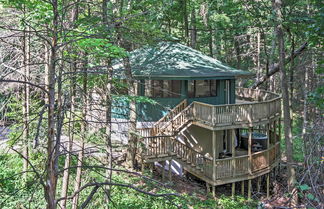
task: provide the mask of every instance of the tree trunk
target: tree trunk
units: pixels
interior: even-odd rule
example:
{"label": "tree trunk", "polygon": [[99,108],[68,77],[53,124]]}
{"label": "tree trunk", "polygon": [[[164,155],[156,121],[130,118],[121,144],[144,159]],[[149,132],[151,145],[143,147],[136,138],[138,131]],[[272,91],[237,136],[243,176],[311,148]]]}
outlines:
{"label": "tree trunk", "polygon": [[279,67],[281,75],[281,82],[282,94],[283,106],[284,126],[284,130],[286,149],[287,164],[288,174],[288,187],[289,193],[293,194],[293,204],[297,204],[297,194],[295,186],[296,181],[296,177],[295,170],[293,166],[293,148],[292,127],[290,114],[289,101],[288,85],[286,76],[286,72],[284,66],[285,58],[284,43],[284,39],[283,28],[282,23],[283,19],[281,11],[282,7],[282,3],[281,0],[273,0],[273,5],[275,13],[276,11],[277,24],[276,28],[277,32],[278,47],[279,53]]}
{"label": "tree trunk", "polygon": [[[24,155],[23,164],[23,176],[24,180],[27,180],[28,161],[29,157],[29,120],[30,100],[30,88],[28,84],[24,84],[24,91],[23,118],[23,142],[24,140],[23,147],[23,157]],[[29,81],[30,73],[29,60],[30,62],[30,36],[24,30],[23,41],[23,55],[24,81],[28,82]]]}
{"label": "tree trunk", "polygon": [[[303,111],[303,121],[302,132],[302,136],[304,148],[304,156],[307,156],[308,156],[309,152],[308,154],[307,138],[307,134],[308,118],[308,102],[307,104],[308,98],[308,78],[309,80],[308,75],[309,67],[307,66],[305,67],[304,82],[304,94]],[[305,163],[304,161],[306,168],[307,166],[307,158],[305,157]]]}
{"label": "tree trunk", "polygon": [[[112,129],[111,120],[111,112],[112,98],[111,96],[113,71],[111,61],[109,58],[106,64],[105,62],[107,69],[107,78],[105,94],[106,95],[105,100],[105,108],[106,119],[105,123],[106,129],[105,128],[106,148],[107,167],[106,174],[106,181],[111,183],[112,179],[112,154],[113,154],[112,150],[111,131],[112,133],[111,127]],[[108,0],[103,0],[102,9],[102,21],[104,25],[104,26],[108,26],[108,15],[107,17],[108,10]],[[108,209],[108,205],[110,198],[110,192],[111,188],[109,185],[105,187],[106,193],[105,197],[107,206]],[[123,3],[121,2],[119,9],[120,14],[122,13],[123,7]],[[116,12],[114,12],[114,15],[116,15]]]}
{"label": "tree trunk", "polygon": [[191,42],[190,44],[193,49],[196,49],[197,37],[196,23],[196,19],[195,10],[193,7],[191,15],[191,29],[190,34]]}
{"label": "tree trunk", "polygon": [[[83,85],[82,89],[83,89],[82,95],[83,105],[82,112],[81,133],[80,149],[79,153],[78,154],[78,160],[77,165],[76,178],[74,188],[74,192],[78,191],[80,189],[82,178],[81,180],[82,174],[82,170],[84,155],[84,149],[86,138],[88,127],[87,119],[88,101],[88,73],[86,72],[83,75]],[[79,194],[76,194],[74,198],[73,197],[72,209],[76,209],[78,208]],[[83,71],[87,71],[87,61],[84,61],[82,69],[83,69]],[[83,56],[87,58],[87,55]]]}
{"label": "tree trunk", "polygon": [[257,80],[258,82],[260,78],[262,73],[260,58],[261,47],[260,32],[257,32]]}
{"label": "tree trunk", "polygon": [[58,162],[59,150],[59,146],[57,146],[57,142],[55,136],[55,80],[56,82],[55,76],[57,56],[58,38],[58,4],[57,0],[52,0],[53,14],[53,19],[52,23],[53,25],[49,58],[48,67],[47,84],[48,82],[48,123],[47,146],[47,155],[46,178],[45,184],[44,194],[47,204],[47,209],[56,209],[56,196],[57,178]]}
{"label": "tree trunk", "polygon": [[[108,169],[106,171],[106,181],[111,182],[112,180],[112,169],[111,171],[112,165],[112,157],[113,153],[112,149],[111,132],[111,111],[112,99],[111,95],[112,83],[113,70],[111,66],[111,62],[109,60],[107,68],[107,75],[106,94],[106,134],[106,147],[107,161],[107,165]],[[106,187],[107,193],[106,191],[107,198],[106,198],[108,203],[110,196],[110,192],[111,188],[112,187],[108,186]]]}
{"label": "tree trunk", "polygon": [[187,8],[187,0],[182,0],[183,6],[183,12],[182,10],[183,14],[184,29],[185,39],[186,43],[188,44],[189,32],[188,15]]}
{"label": "tree trunk", "polygon": [[237,61],[237,66],[236,64],[237,69],[240,69],[241,67],[241,61],[240,50],[239,39],[238,41],[236,37],[234,37],[234,43],[236,55]]}
{"label": "tree trunk", "polygon": [[294,36],[292,35],[290,35],[291,41],[291,57],[289,73],[289,91],[290,95],[289,98],[290,112],[292,121],[291,122],[293,125],[293,110],[292,103],[293,105],[294,88],[293,82],[294,80],[294,66],[295,68],[294,61],[294,57],[292,56],[295,50],[295,45]]}
{"label": "tree trunk", "polygon": [[[76,85],[75,76],[73,73],[77,72],[76,71],[76,58],[73,58],[73,60],[70,66],[70,67],[72,74],[71,78],[70,83],[70,111],[68,120],[68,133],[69,139],[68,137],[67,151],[65,160],[63,176],[62,181],[61,198],[66,198],[68,193],[69,183],[70,170],[69,169],[71,161],[72,152],[74,136],[74,122],[75,116],[74,118],[75,110],[75,93]],[[78,18],[78,2],[77,2],[71,16],[72,27],[73,29],[75,23]],[[62,208],[65,209],[66,207],[67,199],[63,199],[61,205]]]}
{"label": "tree trunk", "polygon": [[[129,120],[130,128],[129,126],[128,144],[128,148],[127,157],[129,164],[132,168],[134,168],[136,163],[137,143],[136,128],[136,103],[135,99],[130,100],[129,109]],[[136,83],[133,78],[130,64],[129,57],[124,57],[126,58],[123,58],[124,67],[126,71],[128,86],[129,90],[128,91],[128,95],[132,97],[136,96],[137,94],[137,87]]]}

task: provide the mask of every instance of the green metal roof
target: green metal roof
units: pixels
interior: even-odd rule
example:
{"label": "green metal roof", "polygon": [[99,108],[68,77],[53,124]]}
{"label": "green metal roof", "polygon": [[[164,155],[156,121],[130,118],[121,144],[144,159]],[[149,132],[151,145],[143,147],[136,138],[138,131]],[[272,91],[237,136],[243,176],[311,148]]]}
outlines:
{"label": "green metal roof", "polygon": [[[247,71],[240,70],[227,66],[219,61],[196,50],[178,43],[168,42],[162,42],[154,46],[147,46],[136,50],[130,53],[130,61],[134,78],[139,79],[166,79],[179,80],[202,79],[238,77],[249,76],[254,75]],[[121,62],[117,62],[113,67],[115,72],[119,76],[124,77],[123,69],[123,65]]]}

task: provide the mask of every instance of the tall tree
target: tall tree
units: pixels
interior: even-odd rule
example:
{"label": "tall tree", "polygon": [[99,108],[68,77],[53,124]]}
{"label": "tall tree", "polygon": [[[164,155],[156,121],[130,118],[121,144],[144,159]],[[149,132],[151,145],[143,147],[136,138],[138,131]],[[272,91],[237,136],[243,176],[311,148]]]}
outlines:
{"label": "tall tree", "polygon": [[290,110],[289,100],[288,83],[286,72],[284,64],[285,60],[284,35],[283,28],[283,19],[282,10],[283,8],[281,0],[273,0],[273,8],[275,12],[276,16],[276,32],[278,44],[279,62],[279,66],[281,77],[282,100],[283,100],[284,131],[286,148],[287,165],[288,175],[288,188],[289,192],[293,195],[293,204],[297,204],[297,197],[296,184],[295,186],[296,180],[296,175],[295,170],[293,166],[293,145],[292,128]]}

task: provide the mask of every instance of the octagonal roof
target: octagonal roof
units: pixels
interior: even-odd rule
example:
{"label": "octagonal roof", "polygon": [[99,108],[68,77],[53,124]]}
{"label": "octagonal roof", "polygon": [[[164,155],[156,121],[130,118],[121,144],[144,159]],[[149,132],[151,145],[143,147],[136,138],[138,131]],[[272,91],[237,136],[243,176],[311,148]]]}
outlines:
{"label": "octagonal roof", "polygon": [[[154,46],[147,46],[130,52],[130,60],[133,76],[134,78],[139,79],[181,80],[206,79],[218,79],[232,77],[241,77],[252,76],[253,74],[247,71],[240,70],[230,67],[215,59],[206,55],[199,51],[179,43],[169,42],[162,42]],[[124,77],[123,63],[119,61],[113,67],[116,74],[122,77]]]}

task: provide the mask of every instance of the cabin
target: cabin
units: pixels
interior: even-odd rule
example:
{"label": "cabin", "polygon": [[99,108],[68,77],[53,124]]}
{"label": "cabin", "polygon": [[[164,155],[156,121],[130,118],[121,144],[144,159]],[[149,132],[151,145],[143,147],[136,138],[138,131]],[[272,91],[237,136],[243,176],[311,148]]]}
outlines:
{"label": "cabin", "polygon": [[[178,43],[168,42],[162,42],[154,46],[146,47],[131,52],[130,59],[133,75],[137,82],[137,94],[151,98],[157,103],[139,103],[136,108],[138,121],[142,124],[138,126],[138,132],[140,136],[141,149],[139,159],[144,166],[158,162],[167,170],[171,179],[172,166],[179,166],[186,172],[206,182],[207,191],[211,188],[214,195],[216,186],[227,184],[232,184],[232,194],[237,190],[236,183],[241,186],[242,193],[247,186],[248,196],[251,197],[252,180],[256,179],[265,181],[267,186],[267,192],[269,196],[269,174],[278,164],[280,156],[280,124],[281,102],[280,96],[274,93],[261,90],[242,88],[237,88],[235,83],[238,78],[253,76],[249,72],[232,68],[196,50]],[[121,74],[123,70],[121,64],[116,64],[113,69]],[[112,112],[118,116],[123,109],[115,108]]]}

